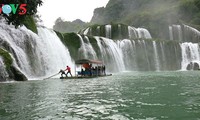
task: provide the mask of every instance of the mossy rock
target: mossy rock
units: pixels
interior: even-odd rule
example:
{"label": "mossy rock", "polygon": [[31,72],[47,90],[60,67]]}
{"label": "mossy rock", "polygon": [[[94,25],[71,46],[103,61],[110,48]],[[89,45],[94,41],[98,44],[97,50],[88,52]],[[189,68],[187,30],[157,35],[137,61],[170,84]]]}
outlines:
{"label": "mossy rock", "polygon": [[37,34],[38,33],[36,24],[33,17],[28,15],[27,15],[24,21],[23,22],[23,23],[28,29]]}
{"label": "mossy rock", "polygon": [[9,79],[13,79],[17,81],[27,81],[28,80],[26,76],[20,71],[15,67],[12,65],[13,61],[12,57],[10,56],[9,52],[8,52],[5,50],[1,48],[0,49],[0,57],[1,55],[3,57],[3,61],[6,67],[6,69],[9,75]]}
{"label": "mossy rock", "polygon": [[80,40],[78,39],[80,39],[79,36],[78,37],[76,33],[67,33],[63,34],[56,32],[59,37],[63,43],[68,49],[72,58],[75,59],[79,58],[78,57],[78,50],[81,46]]}
{"label": "mossy rock", "polygon": [[4,57],[3,58],[4,63],[6,66],[7,71],[8,70],[12,64],[13,61],[12,58],[8,52],[3,49],[0,48],[0,56]]}
{"label": "mossy rock", "polygon": [[9,77],[12,79],[16,80],[17,81],[27,81],[28,80],[26,76],[19,70],[15,67],[13,66],[11,66],[9,71],[11,71],[7,73],[9,73]]}

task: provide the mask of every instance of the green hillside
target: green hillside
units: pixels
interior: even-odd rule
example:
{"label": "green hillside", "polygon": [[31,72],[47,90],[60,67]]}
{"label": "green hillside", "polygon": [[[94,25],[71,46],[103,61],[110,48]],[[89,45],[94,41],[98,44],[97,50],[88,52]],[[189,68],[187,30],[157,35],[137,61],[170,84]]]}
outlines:
{"label": "green hillside", "polygon": [[103,7],[95,9],[94,14],[91,21],[92,24],[98,24],[119,23],[123,23],[129,25],[131,25],[137,27],[143,27],[149,29],[153,37],[158,38],[162,38],[167,39],[168,37],[168,26],[172,24],[179,24],[183,23],[188,24],[194,27],[199,28],[200,22],[200,0],[110,0],[104,9]]}
{"label": "green hillside", "polygon": [[60,18],[60,17],[55,21],[55,25],[53,27],[54,30],[62,33],[63,33],[78,32],[79,30],[84,28],[88,26],[89,24],[90,23],[86,23],[82,21],[79,19],[77,19],[71,22],[69,21],[65,21]]}

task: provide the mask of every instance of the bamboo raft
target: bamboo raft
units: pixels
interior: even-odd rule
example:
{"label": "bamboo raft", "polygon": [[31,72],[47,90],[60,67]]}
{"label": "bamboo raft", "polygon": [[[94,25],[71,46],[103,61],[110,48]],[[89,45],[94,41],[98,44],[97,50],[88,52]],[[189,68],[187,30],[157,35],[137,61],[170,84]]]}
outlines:
{"label": "bamboo raft", "polygon": [[60,79],[87,79],[94,78],[103,77],[112,76],[112,74],[108,74],[106,75],[93,76],[79,76],[65,77],[60,77]]}

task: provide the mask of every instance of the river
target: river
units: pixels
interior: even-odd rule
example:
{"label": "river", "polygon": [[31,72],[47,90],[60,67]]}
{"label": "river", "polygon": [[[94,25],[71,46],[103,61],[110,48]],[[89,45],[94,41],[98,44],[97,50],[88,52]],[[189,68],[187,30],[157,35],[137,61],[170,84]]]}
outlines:
{"label": "river", "polygon": [[62,80],[58,79],[38,80],[23,82],[0,83],[0,120],[200,120],[200,75],[199,71],[175,71],[171,72],[127,72],[117,73],[112,76],[92,79]]}

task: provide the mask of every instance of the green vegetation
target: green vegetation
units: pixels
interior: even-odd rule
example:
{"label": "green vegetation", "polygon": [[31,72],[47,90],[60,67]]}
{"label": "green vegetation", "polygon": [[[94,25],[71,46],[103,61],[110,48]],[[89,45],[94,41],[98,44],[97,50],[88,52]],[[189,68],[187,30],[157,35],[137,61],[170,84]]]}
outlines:
{"label": "green vegetation", "polygon": [[67,46],[68,49],[72,58],[78,58],[78,53],[77,55],[78,52],[79,47],[80,49],[81,44],[79,38],[76,33],[67,33],[63,34],[58,32],[56,32],[59,37],[65,46]]}
{"label": "green vegetation", "polygon": [[7,71],[11,66],[13,61],[12,58],[8,52],[0,48],[0,56],[4,57],[3,58],[4,63],[6,66]]}
{"label": "green vegetation", "polygon": [[[41,5],[42,5],[42,1],[40,0],[14,0],[16,1],[10,0],[1,0],[0,3],[3,4],[12,4],[10,3],[14,4],[12,3],[17,4],[27,4],[27,8],[26,6],[27,11],[25,15],[14,14],[10,14],[9,16],[5,14],[1,14],[1,16],[3,16],[6,20],[9,23],[7,24],[12,24],[16,26],[14,27],[17,27],[24,24],[24,22],[26,23],[27,16],[28,16],[32,15],[31,16],[37,13],[37,7]],[[19,12],[19,8],[17,12],[17,13]],[[32,30],[32,27],[31,28]]]}
{"label": "green vegetation", "polygon": [[147,29],[151,32],[151,35],[155,38],[169,39],[168,26],[172,24],[181,24],[183,23],[190,24],[193,26],[197,26],[199,29],[200,21],[200,0],[147,0],[110,0],[105,8],[101,8],[95,9],[93,17],[90,23],[97,24],[119,23],[122,23],[136,27],[143,27]]}
{"label": "green vegetation", "polygon": [[62,33],[66,33],[77,32],[81,29],[85,28],[85,27],[89,26],[89,23],[86,23],[78,19],[71,22],[62,20],[60,17],[55,21],[55,25],[53,27],[54,30],[59,32]]}
{"label": "green vegetation", "polygon": [[34,20],[32,16],[26,16],[25,21],[24,19],[23,23],[26,27],[32,31],[37,34],[38,32],[37,31],[37,27]]}

